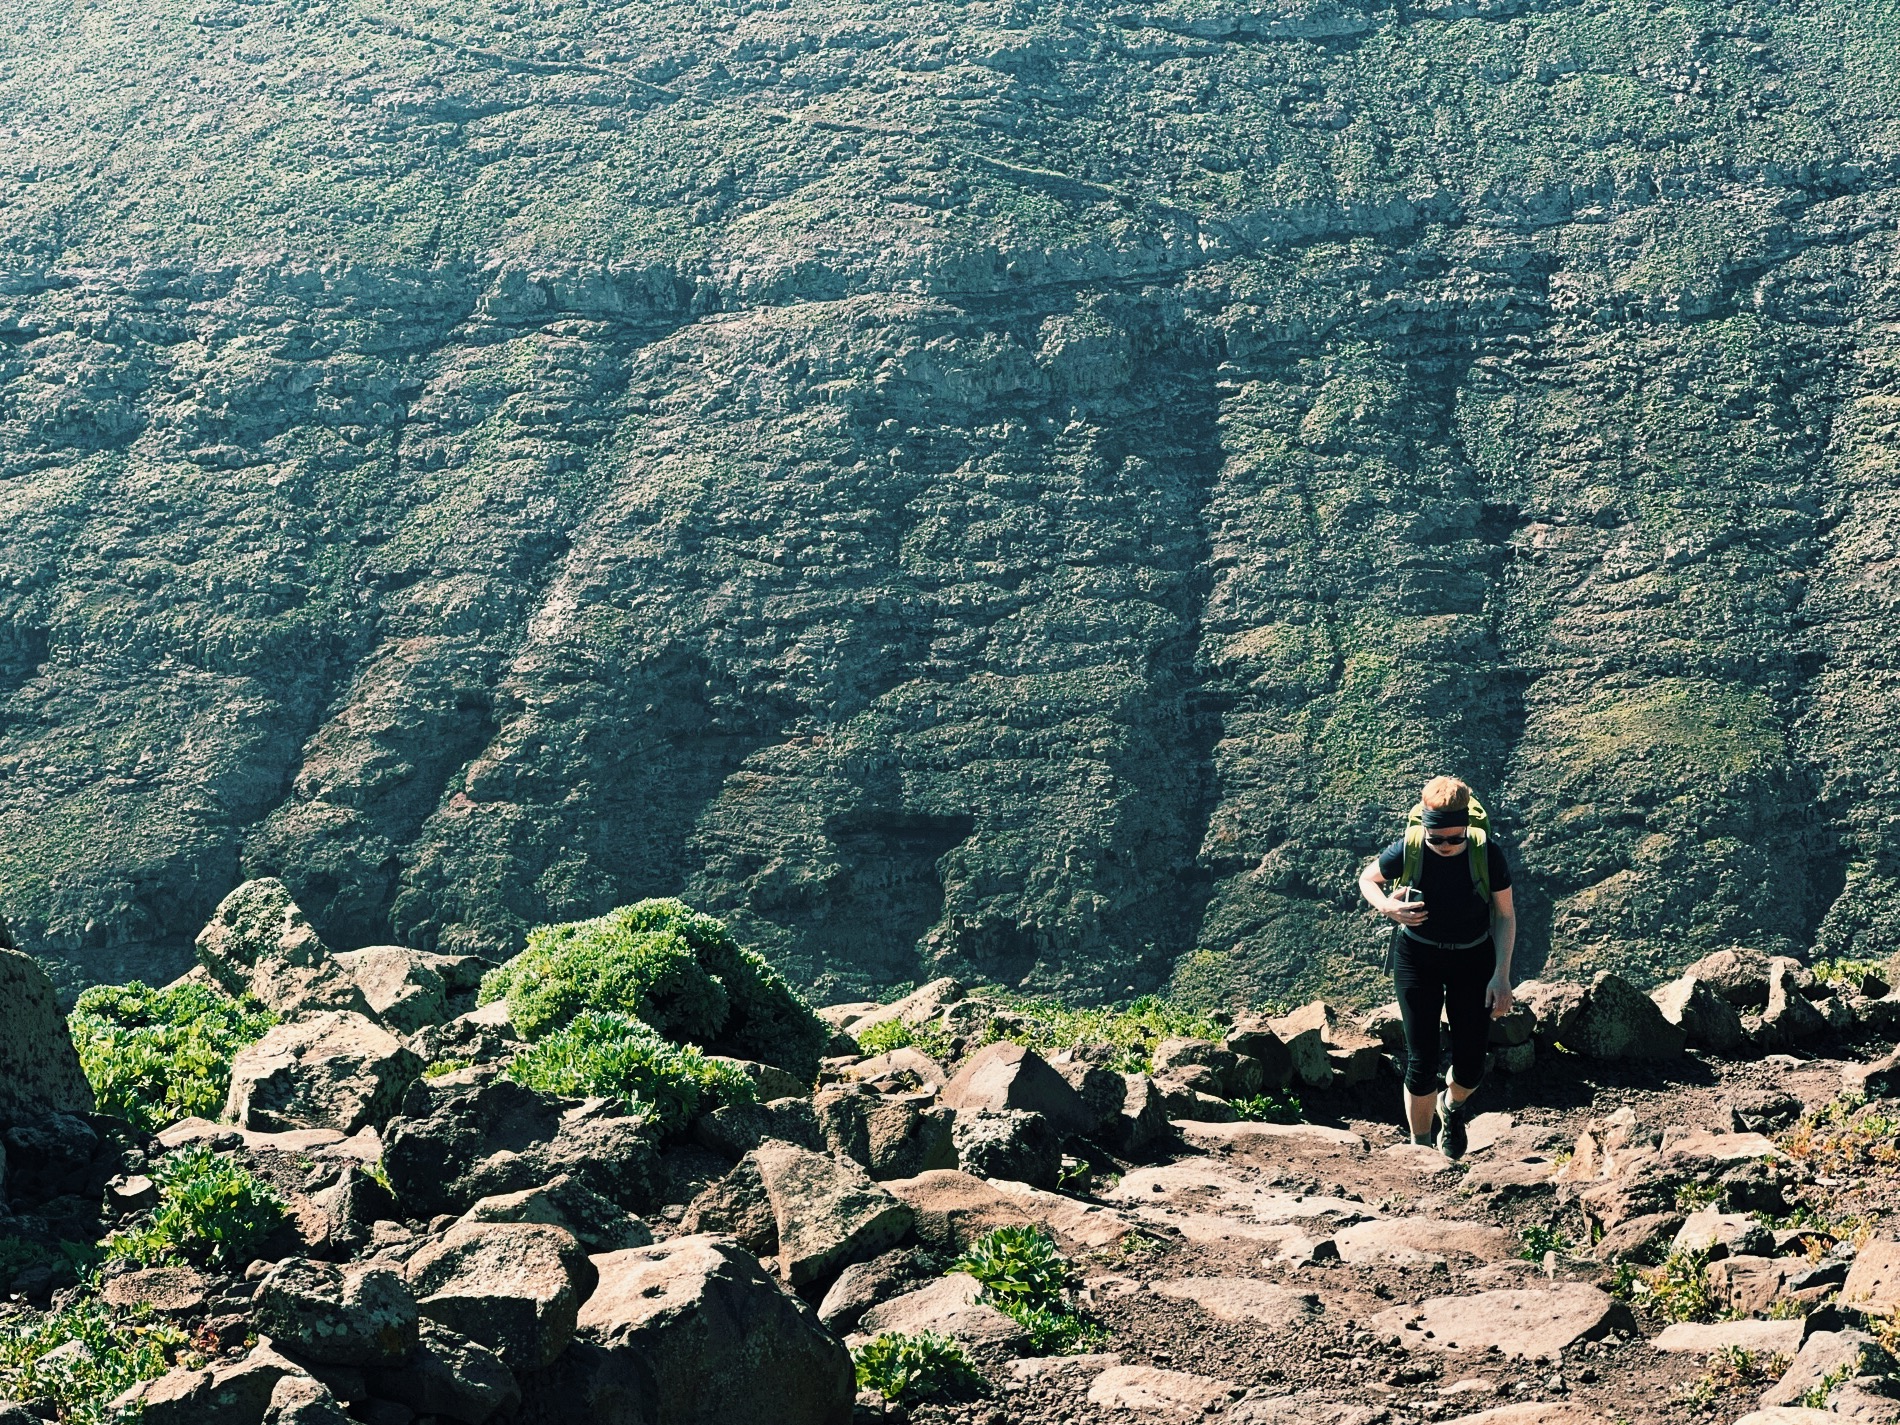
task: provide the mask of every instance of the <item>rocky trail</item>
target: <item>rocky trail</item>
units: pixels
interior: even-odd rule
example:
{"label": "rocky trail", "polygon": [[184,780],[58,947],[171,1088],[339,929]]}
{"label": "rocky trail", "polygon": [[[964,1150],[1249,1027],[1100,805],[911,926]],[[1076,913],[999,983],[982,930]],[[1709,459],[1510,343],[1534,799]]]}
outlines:
{"label": "rocky trail", "polygon": [[[523,960],[497,969],[391,945],[334,953],[274,881],[235,891],[199,938],[200,969],[164,991],[111,987],[63,1020],[43,971],[7,950],[5,1183],[11,1212],[0,1223],[0,1425],[141,1419],[148,1425],[867,1425],[1030,1425],[1217,1420],[1266,1425],[1650,1425],[1900,1422],[1900,1000],[1887,965],[1816,965],[1725,950],[1647,994],[1608,974],[1586,984],[1531,982],[1494,1030],[1490,1069],[1462,1160],[1401,1140],[1390,1012],[1351,1017],[1320,1001],[1280,1016],[1193,1015],[1164,1003],[1075,1011],[940,979],[892,1001],[806,1009],[711,919],[662,901],[541,934]],[[250,1014],[206,1112],[177,1112],[222,1023]],[[698,1033],[718,1055],[656,1034],[697,1014]],[[600,1008],[637,1003],[646,1023]]]}

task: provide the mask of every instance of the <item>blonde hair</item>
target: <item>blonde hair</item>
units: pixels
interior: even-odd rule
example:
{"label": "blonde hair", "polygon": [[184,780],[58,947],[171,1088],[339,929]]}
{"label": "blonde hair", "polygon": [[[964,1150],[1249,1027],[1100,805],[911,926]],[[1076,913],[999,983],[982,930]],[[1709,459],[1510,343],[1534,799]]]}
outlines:
{"label": "blonde hair", "polygon": [[1470,788],[1461,780],[1447,776],[1438,776],[1425,783],[1421,796],[1422,805],[1428,810],[1468,810],[1471,794]]}

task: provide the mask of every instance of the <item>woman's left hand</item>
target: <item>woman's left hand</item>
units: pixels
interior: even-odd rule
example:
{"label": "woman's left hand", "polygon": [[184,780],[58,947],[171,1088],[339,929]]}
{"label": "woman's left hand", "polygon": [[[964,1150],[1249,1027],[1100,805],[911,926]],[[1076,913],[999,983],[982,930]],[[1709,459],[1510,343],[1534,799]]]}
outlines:
{"label": "woman's left hand", "polygon": [[1508,980],[1494,976],[1487,985],[1486,994],[1486,1005],[1493,1019],[1501,1019],[1511,1011],[1514,1001],[1513,992]]}

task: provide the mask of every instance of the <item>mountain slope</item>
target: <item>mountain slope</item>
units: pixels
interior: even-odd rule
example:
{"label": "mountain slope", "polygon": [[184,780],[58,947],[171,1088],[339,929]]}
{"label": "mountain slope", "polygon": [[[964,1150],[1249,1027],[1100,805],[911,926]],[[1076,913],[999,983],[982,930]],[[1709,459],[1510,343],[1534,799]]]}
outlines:
{"label": "mountain slope", "polygon": [[1659,968],[1717,945],[1884,950],[1899,927],[1894,442],[1899,6],[1581,3],[1052,6],[101,3],[16,5],[0,30],[0,501],[0,896],[21,940],[75,982],[173,973],[209,907],[244,874],[280,874],[330,939],[508,952],[529,924],[677,891],[718,912],[828,998],[935,969],[1112,995],[1163,981],[1266,997],[1370,981],[1381,945],[1350,884],[1427,773],[1461,769],[1499,811],[1522,866],[1526,966]]}

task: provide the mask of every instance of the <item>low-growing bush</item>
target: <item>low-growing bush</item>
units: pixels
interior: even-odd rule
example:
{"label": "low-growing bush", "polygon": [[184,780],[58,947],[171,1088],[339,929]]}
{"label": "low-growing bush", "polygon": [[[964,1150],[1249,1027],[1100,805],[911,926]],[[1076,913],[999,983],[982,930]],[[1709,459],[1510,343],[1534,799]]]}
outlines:
{"label": "low-growing bush", "polygon": [[1535,1224],[1523,1230],[1518,1258],[1533,1262],[1541,1262],[1547,1253],[1554,1251],[1560,1253],[1568,1252],[1573,1244],[1571,1238],[1560,1230],[1550,1226]]}
{"label": "low-growing bush", "polygon": [[618,1099],[631,1111],[644,1114],[665,1134],[682,1132],[697,1114],[726,1105],[756,1101],[756,1087],[741,1069],[708,1057],[692,1046],[673,1045],[642,1022],[625,1015],[588,1010],[518,1054],[507,1070],[510,1077],[530,1088],[568,1096],[604,1096]]}
{"label": "low-growing bush", "polygon": [[1786,1356],[1758,1352],[1732,1346],[1718,1348],[1707,1357],[1707,1369],[1703,1375],[1688,1382],[1682,1387],[1681,1398],[1691,1409],[1699,1412],[1711,1410],[1729,1394],[1739,1391],[1757,1395],[1763,1384],[1778,1380],[1790,1363]]}
{"label": "low-growing bush", "polygon": [[984,1299],[1016,1321],[1029,1337],[1033,1351],[1041,1355],[1066,1354],[1081,1350],[1103,1338],[1102,1328],[1078,1310],[1068,1290],[1070,1268],[1047,1233],[1038,1227],[1001,1227],[976,1240],[949,1270],[973,1275],[984,1287]]}
{"label": "low-growing bush", "polygon": [[[176,1365],[200,1366],[204,1359],[188,1349],[188,1339],[178,1327],[145,1311],[115,1312],[92,1298],[47,1314],[27,1313],[0,1323],[0,1398],[19,1402],[43,1418],[49,1417],[66,1425],[106,1425],[119,1419],[108,1407],[125,1390],[162,1374]],[[55,1350],[74,1341],[85,1349],[47,1359]]]}
{"label": "low-growing bush", "polygon": [[881,1022],[854,1036],[861,1053],[867,1055],[886,1053],[896,1049],[911,1046],[914,1042],[914,1032],[910,1026],[896,1019]]}
{"label": "low-growing bush", "polygon": [[915,1334],[883,1333],[852,1352],[858,1385],[888,1400],[909,1406],[933,1400],[950,1401],[968,1400],[983,1393],[984,1383],[963,1347],[950,1338],[931,1332]]}
{"label": "low-growing bush", "polygon": [[1647,1307],[1666,1320],[1671,1322],[1708,1321],[1716,1315],[1718,1304],[1709,1289],[1706,1271],[1709,1260],[1708,1252],[1673,1251],[1655,1268],[1635,1271],[1624,1278],[1628,1300]]}
{"label": "low-growing bush", "polygon": [[1045,1055],[1091,1043],[1112,1045],[1114,1052],[1104,1066],[1120,1072],[1148,1072],[1152,1068],[1152,1051],[1161,1040],[1172,1037],[1221,1039],[1226,1031],[1207,1016],[1160,996],[1142,996],[1120,1007],[1071,1008],[1052,1001],[1003,995],[993,996],[999,1007],[1024,1020],[1022,1027],[1001,1030],[991,1037],[1024,1044]]}
{"label": "low-growing bush", "polygon": [[527,947],[519,956],[485,976],[479,997],[485,1002],[505,997],[514,1029],[530,1042],[556,1030],[587,1009],[635,1016],[665,1037],[705,1044],[720,1034],[730,1011],[725,989],[699,963],[686,939],[669,931],[636,929],[629,924],[628,908],[592,920],[540,927],[529,933]]}
{"label": "low-growing bush", "polygon": [[772,1063],[810,1081],[831,1031],[763,958],[739,946],[721,922],[672,899],[640,901],[591,920],[536,928],[522,954],[485,977],[479,994],[483,1004],[505,998],[515,1030],[531,1041],[556,1031],[585,1010],[635,1017],[664,1037],[715,1051]]}
{"label": "low-growing bush", "polygon": [[1233,1101],[1232,1105],[1239,1118],[1246,1121],[1286,1124],[1302,1122],[1303,1104],[1298,1094],[1290,1090],[1268,1090],[1258,1095]]}
{"label": "low-growing bush", "polygon": [[239,1269],[255,1258],[258,1247],[287,1219],[287,1205],[274,1188],[240,1165],[201,1145],[174,1152],[153,1168],[151,1175],[158,1186],[160,1201],[148,1222],[113,1235],[103,1243],[107,1260],[127,1259],[142,1265],[211,1265]]}
{"label": "low-growing bush", "polygon": [[124,1119],[150,1132],[188,1116],[216,1117],[225,1104],[233,1057],[263,1036],[277,1018],[253,1001],[235,999],[212,987],[190,983],[155,990],[137,981],[125,985],[92,987],[81,994],[68,1021],[83,1069],[93,1088],[98,1111]]}

